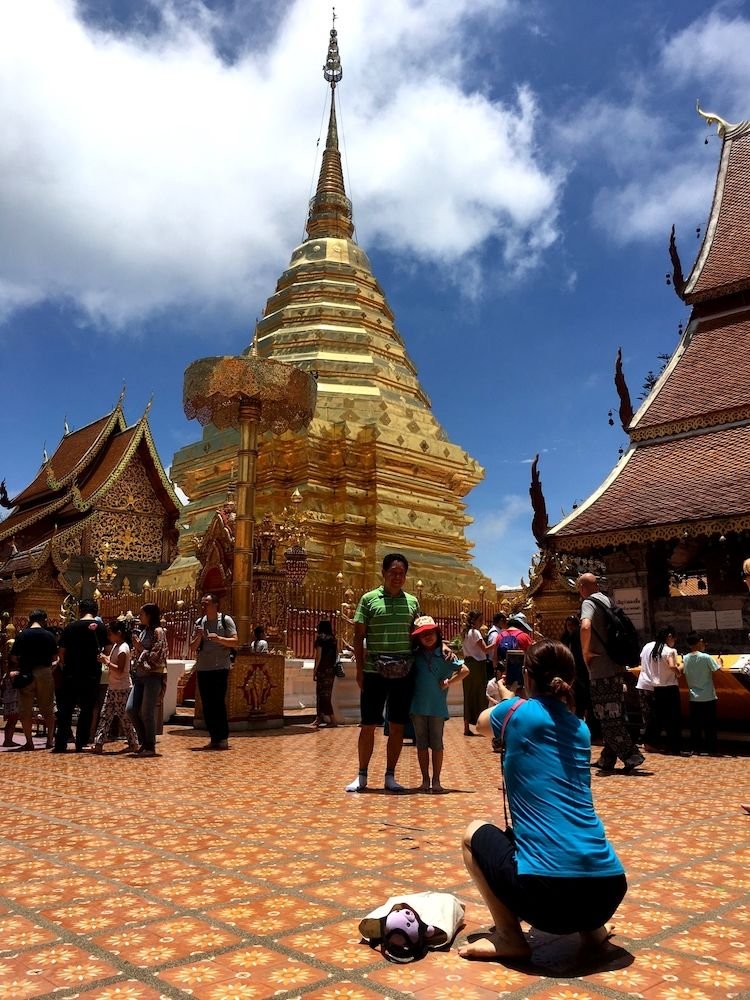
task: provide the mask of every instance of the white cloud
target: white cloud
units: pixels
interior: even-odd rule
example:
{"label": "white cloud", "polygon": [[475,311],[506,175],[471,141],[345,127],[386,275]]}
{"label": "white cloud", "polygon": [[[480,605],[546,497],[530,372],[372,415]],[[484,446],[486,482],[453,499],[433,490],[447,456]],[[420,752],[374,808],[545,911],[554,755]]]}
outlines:
{"label": "white cloud", "polygon": [[731,120],[733,116],[743,118],[748,114],[747,97],[750,87],[750,62],[747,55],[750,50],[750,20],[739,16],[731,17],[719,7],[674,36],[664,47],[662,61],[665,71],[675,75],[679,81],[699,82],[708,87],[706,91],[696,96],[702,98],[703,107]]}
{"label": "white cloud", "polygon": [[662,44],[650,69],[631,82],[630,92],[626,100],[591,99],[555,129],[560,148],[572,151],[580,162],[590,159],[606,163],[610,182],[598,190],[593,199],[593,221],[619,245],[662,237],[666,241],[672,224],[676,225],[685,268],[692,262],[688,240],[694,226],[705,224],[716,174],[718,144],[705,145],[698,139],[702,127],[699,119],[670,120],[665,111],[665,92],[673,96],[676,88],[690,89],[689,102],[701,95],[704,107],[732,120],[747,115],[747,94],[750,89],[750,19],[728,16],[719,7],[706,16],[696,20]]}
{"label": "white cloud", "polygon": [[[241,314],[267,295],[292,246],[300,239],[325,88],[320,71],[327,40],[329,6],[304,0],[290,2],[273,35],[262,12],[246,48],[229,64],[217,54],[216,41],[233,26],[196,0],[184,5],[153,0],[163,17],[156,31],[110,32],[81,21],[74,0],[37,0],[0,6],[0,224],[5,237],[0,248],[0,315],[49,298],[69,300],[96,319],[116,326],[172,305],[232,305]],[[540,161],[534,137],[540,113],[534,95],[523,86],[504,104],[461,89],[468,72],[470,24],[512,16],[516,5],[506,0],[363,0],[340,7],[340,38],[345,76],[340,90],[359,238],[450,270],[461,255],[470,267],[489,240],[497,241],[504,268],[517,275],[534,266],[555,238],[561,171]],[[243,11],[243,27],[252,33],[251,7]]]}
{"label": "white cloud", "polygon": [[505,539],[511,526],[524,516],[530,523],[531,511],[529,498],[516,494],[508,494],[502,498],[500,507],[478,514],[474,522],[466,532],[476,544],[484,546],[501,541]]}

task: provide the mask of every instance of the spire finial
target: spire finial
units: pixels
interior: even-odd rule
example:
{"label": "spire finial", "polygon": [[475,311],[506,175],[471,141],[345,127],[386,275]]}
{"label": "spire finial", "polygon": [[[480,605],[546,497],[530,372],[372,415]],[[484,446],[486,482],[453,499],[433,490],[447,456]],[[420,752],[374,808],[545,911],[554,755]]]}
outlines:
{"label": "spire finial", "polygon": [[335,28],[335,22],[337,18],[334,6],[333,8],[332,19],[332,24],[326,62],[323,68],[324,77],[331,86],[331,90],[335,90],[336,85],[341,81],[343,74],[342,66],[338,48],[337,31]]}
{"label": "spire finial", "polygon": [[[334,26],[330,31],[330,38],[326,61],[323,70],[324,77],[331,87],[331,105],[326,144],[323,155],[316,193],[310,204],[306,233],[311,240],[326,237],[349,239],[353,237],[352,206],[346,195],[339,148],[336,112],[336,85],[341,81],[343,73],[337,38],[337,31]],[[334,9],[334,24],[336,17]]]}

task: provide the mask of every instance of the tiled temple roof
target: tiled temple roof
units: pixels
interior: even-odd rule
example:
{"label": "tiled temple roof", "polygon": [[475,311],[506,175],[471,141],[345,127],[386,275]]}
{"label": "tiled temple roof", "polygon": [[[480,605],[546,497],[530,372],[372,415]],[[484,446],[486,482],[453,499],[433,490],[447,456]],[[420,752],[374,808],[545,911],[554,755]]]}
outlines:
{"label": "tiled temple roof", "polygon": [[684,340],[666,371],[657,391],[653,393],[632,421],[631,430],[638,432],[698,417],[705,423],[711,414],[715,414],[715,423],[723,422],[722,415],[742,407],[750,407],[750,380],[746,366],[741,359],[750,356],[750,309],[735,316],[696,321],[689,327]]}
{"label": "tiled temple roof", "polygon": [[711,430],[635,446],[627,453],[602,487],[575,511],[551,530],[548,535],[562,543],[572,536],[611,535],[616,532],[653,528],[657,526],[700,522],[707,518],[736,518],[750,513],[750,422],[739,426]]}
{"label": "tiled temple roof", "polygon": [[747,222],[750,215],[750,123],[744,122],[725,131],[721,158],[710,216],[702,247],[692,271],[685,285],[683,296],[686,302],[692,304],[750,288],[750,227]]}
{"label": "tiled temple roof", "polygon": [[[148,452],[147,464],[156,480],[166,509],[172,508],[176,517],[181,505],[163,469],[152,439],[145,414],[137,424],[126,428],[119,402],[113,413],[64,437],[56,452],[31,485],[18,496],[27,498],[21,505],[16,497],[16,506],[0,524],[0,542],[16,538],[28,545],[31,539],[34,546],[51,537],[57,525],[69,525],[81,519],[96,502],[99,494],[107,490],[127,467],[136,449],[143,448]],[[64,467],[63,458],[70,464]],[[44,477],[43,489],[40,481]]]}
{"label": "tiled temple roof", "polygon": [[[40,502],[43,498],[50,498],[63,486],[82,473],[88,464],[94,459],[101,444],[115,425],[119,425],[121,430],[125,425],[119,405],[111,413],[83,427],[64,436],[51,458],[43,466],[31,484],[12,500],[13,507],[22,507]],[[54,482],[50,484],[50,472],[54,477]]]}
{"label": "tiled temple roof", "polygon": [[611,545],[654,538],[673,538],[687,531],[720,531],[750,527],[750,306],[743,292],[750,287],[750,120],[732,126],[716,116],[701,113],[708,123],[718,125],[723,144],[711,213],[702,247],[688,280],[683,282],[679,263],[672,245],[676,291],[695,308],[680,344],[649,396],[630,423],[630,448],[600,489],[547,533],[546,539],[557,550]]}

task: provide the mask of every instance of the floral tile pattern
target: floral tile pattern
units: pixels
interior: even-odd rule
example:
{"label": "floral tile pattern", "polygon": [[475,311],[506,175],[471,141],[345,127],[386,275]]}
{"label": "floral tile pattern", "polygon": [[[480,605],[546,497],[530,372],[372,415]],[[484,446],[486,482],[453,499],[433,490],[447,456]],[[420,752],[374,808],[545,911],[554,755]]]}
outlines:
{"label": "floral tile pattern", "polygon": [[[460,724],[446,726],[445,796],[387,795],[382,790],[383,741],[377,740],[369,793],[349,796],[342,789],[356,772],[356,728],[235,736],[229,755],[190,754],[196,735],[187,729],[167,733],[160,739],[160,757],[147,763],[110,753],[96,759],[83,755],[3,754],[0,785],[7,816],[0,839],[0,999],[38,1000],[249,1000],[311,998],[323,1000],[488,1000],[492,998],[566,1000],[731,1000],[750,995],[750,820],[738,807],[750,798],[747,757],[689,758],[650,757],[643,777],[592,778],[597,808],[628,872],[630,890],[615,919],[618,930],[612,944],[595,957],[581,955],[577,938],[556,939],[531,931],[532,961],[521,966],[464,962],[456,949],[470,932],[487,929],[491,919],[462,865],[459,839],[470,819],[500,819],[497,761],[484,740],[463,740]],[[408,966],[390,964],[358,937],[360,917],[389,896],[427,888],[454,891],[467,905],[466,924],[454,946]],[[414,750],[406,746],[397,775],[412,790],[421,782]],[[710,796],[695,794],[696,787],[711,788]]]}

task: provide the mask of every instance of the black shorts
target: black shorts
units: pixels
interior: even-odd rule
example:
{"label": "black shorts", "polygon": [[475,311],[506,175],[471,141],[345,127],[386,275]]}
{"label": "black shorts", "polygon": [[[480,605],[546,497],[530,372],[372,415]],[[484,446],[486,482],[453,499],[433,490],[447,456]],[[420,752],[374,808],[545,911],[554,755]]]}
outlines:
{"label": "black shorts", "polygon": [[387,702],[389,722],[399,725],[404,725],[408,722],[414,686],[414,670],[405,677],[396,679],[383,678],[378,672],[363,672],[363,687],[360,694],[361,723],[365,726],[381,726],[384,721],[384,709]]}
{"label": "black shorts", "polygon": [[494,895],[518,917],[537,929],[552,934],[567,934],[592,931],[602,926],[611,918],[627,892],[627,883],[624,875],[596,877],[555,877],[535,875],[517,875],[515,846],[498,827],[488,823],[476,830],[471,841],[472,855]]}

